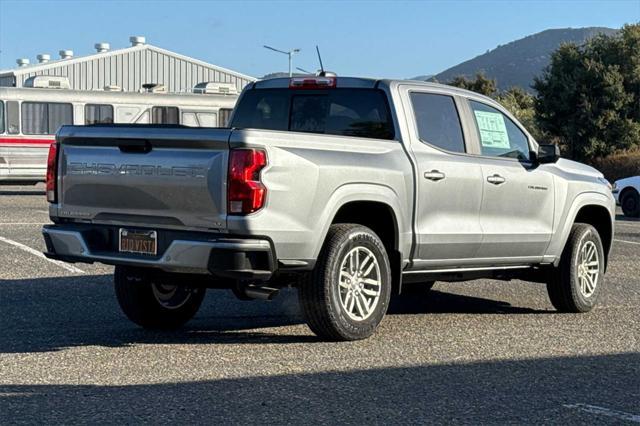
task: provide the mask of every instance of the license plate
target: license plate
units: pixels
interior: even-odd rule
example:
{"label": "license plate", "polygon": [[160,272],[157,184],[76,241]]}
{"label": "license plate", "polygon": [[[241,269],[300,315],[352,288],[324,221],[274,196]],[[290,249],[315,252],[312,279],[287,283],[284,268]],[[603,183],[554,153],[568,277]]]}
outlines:
{"label": "license plate", "polygon": [[148,255],[157,255],[157,231],[145,231],[120,228],[119,233],[119,252],[134,253]]}

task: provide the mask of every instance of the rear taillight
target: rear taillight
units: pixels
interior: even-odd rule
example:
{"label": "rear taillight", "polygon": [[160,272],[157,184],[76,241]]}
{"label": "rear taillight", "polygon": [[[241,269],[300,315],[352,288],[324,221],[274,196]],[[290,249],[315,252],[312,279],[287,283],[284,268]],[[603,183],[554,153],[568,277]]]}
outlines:
{"label": "rear taillight", "polygon": [[252,149],[235,149],[230,151],[228,175],[228,214],[249,214],[261,209],[264,205],[266,198],[266,188],[260,180],[260,172],[267,164],[266,152],[262,150]]}
{"label": "rear taillight", "polygon": [[46,183],[46,191],[47,201],[51,203],[57,203],[57,170],[58,144],[54,142],[50,145],[49,150],[47,162]]}

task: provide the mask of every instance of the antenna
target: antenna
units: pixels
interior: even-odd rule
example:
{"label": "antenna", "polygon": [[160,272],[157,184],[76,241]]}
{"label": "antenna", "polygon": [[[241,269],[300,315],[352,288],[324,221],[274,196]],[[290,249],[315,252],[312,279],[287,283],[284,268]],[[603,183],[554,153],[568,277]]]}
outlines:
{"label": "antenna", "polygon": [[320,51],[318,45],[316,45],[316,49],[320,66],[321,71],[320,76],[324,76],[324,72],[325,73],[321,57]]}

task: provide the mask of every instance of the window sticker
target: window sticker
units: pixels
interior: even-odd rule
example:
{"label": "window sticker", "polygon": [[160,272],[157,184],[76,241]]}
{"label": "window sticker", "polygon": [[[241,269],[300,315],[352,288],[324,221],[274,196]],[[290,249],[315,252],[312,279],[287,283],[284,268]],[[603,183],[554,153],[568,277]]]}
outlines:
{"label": "window sticker", "polygon": [[510,149],[510,145],[507,131],[503,115],[499,113],[480,111],[475,110],[474,112],[480,133],[480,137],[482,146],[490,148]]}

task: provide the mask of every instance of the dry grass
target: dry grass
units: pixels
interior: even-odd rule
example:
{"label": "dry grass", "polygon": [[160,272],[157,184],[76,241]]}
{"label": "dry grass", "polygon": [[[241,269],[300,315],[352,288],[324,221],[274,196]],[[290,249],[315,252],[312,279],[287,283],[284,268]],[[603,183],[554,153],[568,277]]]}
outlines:
{"label": "dry grass", "polygon": [[619,179],[631,176],[636,176],[640,175],[640,149],[636,149],[631,151],[621,152],[616,153],[604,158],[595,159],[592,163],[592,165],[602,172],[609,181],[613,182]]}

